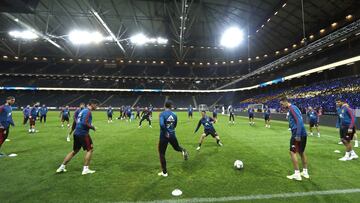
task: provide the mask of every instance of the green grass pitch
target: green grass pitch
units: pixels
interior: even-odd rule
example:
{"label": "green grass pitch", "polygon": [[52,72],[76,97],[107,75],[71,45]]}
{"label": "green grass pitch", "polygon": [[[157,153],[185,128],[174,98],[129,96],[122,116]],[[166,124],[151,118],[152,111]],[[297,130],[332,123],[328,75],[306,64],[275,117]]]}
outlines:
{"label": "green grass pitch", "polygon": [[[338,144],[338,132],[336,128],[322,127],[322,138],[309,137],[306,151],[308,156],[310,179],[297,182],[286,179],[286,175],[293,173],[288,151],[290,134],[287,129],[288,123],[273,121],[270,130],[264,127],[263,119],[256,119],[256,126],[249,126],[246,118],[236,117],[236,125],[229,125],[225,116],[219,116],[219,120],[215,127],[223,142],[224,147],[218,147],[212,137],[206,138],[200,152],[195,151],[202,128],[197,134],[193,133],[200,115],[196,112],[193,120],[188,120],[185,113],[178,112],[177,137],[181,146],[189,151],[190,157],[188,161],[184,161],[180,153],[176,152],[169,145],[166,156],[168,165],[169,178],[157,177],[160,167],[157,150],[159,132],[158,113],[154,115],[152,130],[144,121],[143,128],[137,129],[138,121],[130,122],[116,120],[108,125],[105,112],[93,112],[93,124],[99,129],[91,134],[94,144],[94,153],[90,168],[96,170],[95,174],[81,176],[84,154],[82,150],[67,166],[68,173],[54,174],[65,155],[72,149],[72,142],[66,142],[67,128],[61,129],[57,112],[49,112],[46,125],[37,123],[38,134],[28,135],[28,126],[22,126],[22,112],[14,112],[14,119],[17,126],[10,130],[10,142],[5,142],[1,151],[7,153],[17,153],[17,157],[0,158],[0,202],[99,202],[144,201],[172,199],[241,196],[345,189],[360,188],[360,165],[359,160],[344,162],[337,161],[343,155],[344,147]],[[360,193],[344,194],[261,200],[252,200],[252,202],[360,202]],[[238,159],[244,162],[244,170],[234,170],[233,163]],[[178,188],[183,191],[182,197],[171,197],[171,191]],[[336,154],[333,150],[340,150],[342,154]]]}

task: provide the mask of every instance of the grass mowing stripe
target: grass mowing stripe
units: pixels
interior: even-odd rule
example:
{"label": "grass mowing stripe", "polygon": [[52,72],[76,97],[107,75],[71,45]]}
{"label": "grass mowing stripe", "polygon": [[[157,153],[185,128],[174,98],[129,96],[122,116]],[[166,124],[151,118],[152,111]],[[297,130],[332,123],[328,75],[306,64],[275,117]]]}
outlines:
{"label": "grass mowing stripe", "polygon": [[143,201],[137,203],[180,203],[199,202],[220,202],[237,201],[258,200],[270,199],[281,198],[305,197],[308,196],[329,195],[345,194],[356,193],[360,193],[360,188],[356,188],[354,189],[330,190],[322,191],[320,191],[300,192],[290,193],[268,194],[262,195],[258,195],[236,196],[223,197],[213,198],[190,198],[186,199],[168,200]]}

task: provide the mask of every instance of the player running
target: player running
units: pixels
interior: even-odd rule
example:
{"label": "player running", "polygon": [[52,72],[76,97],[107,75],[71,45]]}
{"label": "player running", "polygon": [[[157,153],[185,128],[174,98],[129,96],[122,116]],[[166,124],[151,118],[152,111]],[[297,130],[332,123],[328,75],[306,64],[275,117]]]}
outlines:
{"label": "player running", "polygon": [[[12,116],[12,109],[11,104],[12,106],[15,102],[15,97],[11,96],[10,96],[6,98],[6,101],[4,105],[0,106],[0,150],[1,148],[1,147],[6,140],[8,138],[10,125],[13,126],[15,126]],[[6,155],[0,152],[0,157],[2,157]]]}
{"label": "player running", "polygon": [[23,110],[23,125],[26,125],[29,119],[30,113],[30,108],[31,110],[30,105],[27,105]]}
{"label": "player running", "polygon": [[215,129],[213,125],[216,121],[216,120],[206,115],[206,111],[202,111],[201,113],[201,117],[202,117],[199,121],[194,133],[196,133],[199,129],[202,124],[204,127],[204,133],[201,135],[198,147],[197,146],[196,150],[199,151],[204,140],[208,135],[210,135],[214,138],[216,139],[216,143],[220,146],[224,146],[223,145],[220,141],[220,138]]}
{"label": "player running", "polygon": [[[297,107],[289,102],[287,98],[283,97],[284,98],[280,98],[280,103],[282,107],[289,109],[289,122],[291,130],[292,135],[290,141],[290,154],[292,162],[294,167],[295,173],[286,177],[289,179],[300,181],[302,180],[302,176],[307,179],[309,178],[309,175],[307,167],[307,158],[305,154],[305,150],[307,139],[307,135],[304,124],[301,112]],[[302,173],[300,173],[298,161],[296,154],[298,153],[300,155],[302,162],[303,169]]]}
{"label": "player running", "polygon": [[112,106],[109,106],[107,110],[107,113],[108,123],[113,122],[112,117],[113,119],[113,110]]}
{"label": "player running", "polygon": [[270,128],[270,120],[271,112],[269,107],[267,106],[265,106],[264,113],[265,126],[266,128]]}
{"label": "player running", "polygon": [[229,116],[229,123],[230,123],[234,124],[235,122],[234,109],[232,105],[231,104],[228,108]]}
{"label": "player running", "polygon": [[191,119],[194,117],[193,116],[193,108],[191,104],[188,108],[188,119],[192,118]]}
{"label": "player running", "polygon": [[39,109],[40,117],[40,121],[42,124],[43,120],[45,124],[46,123],[46,119],[48,110],[48,108],[43,104],[41,108]]}
{"label": "player running", "polygon": [[70,125],[69,123],[70,113],[69,106],[67,106],[60,112],[61,122],[61,124],[62,122],[61,127],[64,128],[64,123],[65,121],[67,122],[67,126],[69,129]]}
{"label": "player running", "polygon": [[171,111],[172,107],[172,102],[168,100],[165,104],[165,111],[161,113],[159,117],[160,129],[160,136],[158,148],[161,166],[162,170],[158,175],[160,176],[167,177],[168,175],[167,171],[165,155],[168,143],[169,144],[170,143],[174,150],[175,150],[182,153],[184,160],[188,160],[188,154],[186,150],[180,146],[176,137],[175,129],[177,125],[177,118],[176,114]]}
{"label": "player running", "polygon": [[147,120],[149,124],[149,127],[152,128],[151,124],[150,113],[150,112],[146,106],[145,108],[141,114],[141,118],[142,117],[139,123],[139,127],[137,128],[141,128],[142,126],[142,122],[145,120]]}
{"label": "player running", "polygon": [[353,137],[356,132],[355,121],[355,114],[354,110],[350,108],[346,101],[343,99],[339,98],[335,101],[337,106],[341,106],[340,121],[340,137],[346,149],[346,151],[345,156],[339,159],[341,161],[347,161],[355,159],[358,159],[358,155],[356,154],[352,148],[351,141]]}
{"label": "player running", "polygon": [[92,115],[91,111],[96,109],[99,102],[96,100],[90,100],[88,103],[87,108],[84,109],[79,113],[73,138],[74,138],[73,150],[66,156],[63,162],[60,166],[56,171],[57,173],[66,172],[66,166],[71,160],[79,151],[82,147],[86,153],[84,159],[84,164],[82,172],[82,175],[91,174],[96,172],[89,169],[89,167],[93,151],[93,145],[92,140],[89,134],[89,130],[91,129],[96,132],[96,128],[92,124]]}
{"label": "player running", "polygon": [[34,103],[33,107],[30,110],[30,114],[29,118],[30,124],[29,133],[33,133],[38,132],[35,128],[36,122],[38,115],[38,109],[39,103]]}
{"label": "player running", "polygon": [[70,132],[68,134],[67,138],[67,142],[70,142],[70,134],[71,136],[74,131],[76,127],[76,121],[77,123],[79,113],[85,108],[85,103],[80,103],[79,108],[75,110],[77,111],[75,111],[73,117],[73,121]]}
{"label": "player running", "polygon": [[315,125],[315,129],[316,127],[318,137],[320,137],[320,133],[318,123],[319,117],[317,112],[311,107],[309,107],[308,110],[307,114],[309,121],[309,125],[310,135],[313,136],[313,128]]}
{"label": "player running", "polygon": [[249,107],[248,109],[249,123],[250,125],[254,125],[255,124],[254,121],[254,108],[253,107]]}

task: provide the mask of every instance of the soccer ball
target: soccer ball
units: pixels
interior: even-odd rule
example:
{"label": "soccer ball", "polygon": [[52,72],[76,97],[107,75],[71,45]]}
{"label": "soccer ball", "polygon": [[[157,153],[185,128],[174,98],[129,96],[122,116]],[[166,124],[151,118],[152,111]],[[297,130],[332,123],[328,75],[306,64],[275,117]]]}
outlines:
{"label": "soccer ball", "polygon": [[234,163],[234,167],[239,170],[243,168],[244,166],[242,161],[240,160],[236,160]]}

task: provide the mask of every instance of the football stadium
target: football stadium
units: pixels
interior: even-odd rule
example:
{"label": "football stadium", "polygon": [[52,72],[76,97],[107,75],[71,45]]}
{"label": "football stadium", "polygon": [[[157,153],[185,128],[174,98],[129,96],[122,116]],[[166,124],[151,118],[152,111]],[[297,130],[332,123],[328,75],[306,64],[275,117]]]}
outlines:
{"label": "football stadium", "polygon": [[360,202],[360,150],[358,140],[360,109],[360,0],[0,0],[0,202],[164,202],[168,203],[215,202]]}

